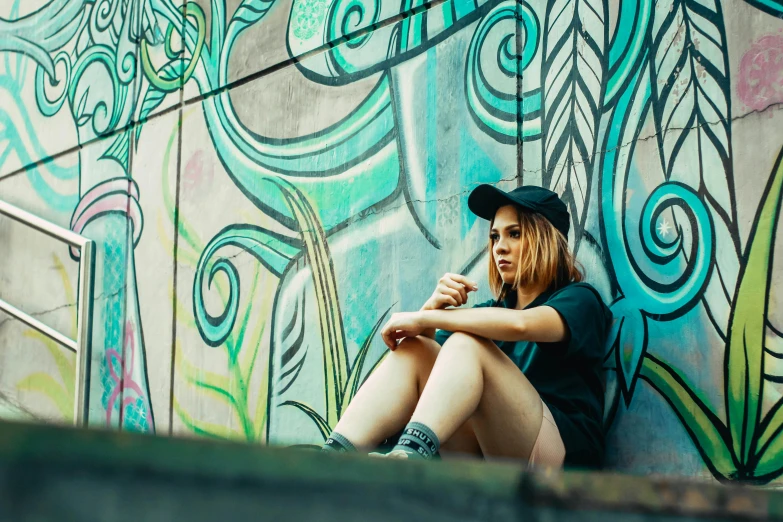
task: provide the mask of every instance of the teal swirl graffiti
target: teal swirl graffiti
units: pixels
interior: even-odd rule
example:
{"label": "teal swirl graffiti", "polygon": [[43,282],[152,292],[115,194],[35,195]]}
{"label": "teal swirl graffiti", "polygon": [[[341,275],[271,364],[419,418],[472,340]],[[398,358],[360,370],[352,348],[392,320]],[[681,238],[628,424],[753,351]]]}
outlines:
{"label": "teal swirl graffiti", "polygon": [[[199,332],[204,340],[209,346],[216,347],[224,343],[230,334],[237,317],[240,293],[239,273],[231,258],[217,256],[217,252],[227,247],[236,247],[254,256],[268,270],[279,277],[293,258],[302,250],[298,239],[285,237],[262,228],[250,225],[232,225],[224,229],[213,238],[201,254],[194,279],[193,295],[194,297],[193,310]],[[228,292],[227,301],[222,312],[216,316],[207,311],[204,302],[204,274],[209,274],[206,283],[207,289],[211,289],[215,276],[222,272],[228,281]]]}
{"label": "teal swirl graffiti", "polygon": [[[500,142],[512,144],[518,139],[527,140],[538,139],[541,134],[541,90],[537,89],[524,93],[519,100],[516,92],[504,92],[500,86],[493,85],[490,79],[511,78],[520,77],[536,55],[540,41],[540,24],[535,13],[527,3],[510,0],[499,4],[482,18],[472,38],[468,51],[465,78],[465,87],[469,110],[477,125]],[[493,45],[498,40],[496,60],[487,60],[490,64],[485,64],[482,60],[484,46],[493,31],[500,27],[506,29],[502,36],[493,38]],[[523,45],[520,56],[516,51],[516,30],[522,37]]]}
{"label": "teal swirl graffiti", "polygon": [[[711,217],[699,195],[688,186],[673,182],[665,182],[656,188],[645,203],[639,228],[641,246],[648,258],[655,266],[659,280],[648,274],[631,253],[623,218],[627,219],[627,209],[618,207],[618,198],[614,198],[611,215],[604,215],[611,258],[624,296],[645,313],[663,318],[687,311],[699,298],[710,271],[714,246],[714,235]],[[687,269],[682,267],[682,255],[685,250],[680,234],[673,242],[665,242],[654,232],[657,216],[667,208],[675,205],[687,213],[693,230],[693,243],[688,254]],[[661,280],[673,278],[675,273],[682,274],[671,283],[662,283]]]}
{"label": "teal swirl graffiti", "polygon": [[58,112],[66,99],[67,89],[63,88],[53,99],[50,99],[46,91],[46,84],[52,87],[56,87],[60,85],[67,86],[70,80],[72,67],[70,55],[63,51],[61,51],[54,57],[55,71],[58,64],[62,64],[64,70],[63,77],[59,79],[57,75],[50,76],[41,65],[36,69],[35,84],[35,89],[37,106],[40,112],[48,117],[52,116]]}
{"label": "teal swirl graffiti", "polygon": [[[607,152],[596,166],[600,170],[601,210],[606,248],[617,283],[623,296],[611,306],[617,320],[608,339],[614,343],[618,374],[626,404],[630,401],[646,348],[647,317],[652,315],[659,319],[675,317],[687,311],[697,303],[706,284],[713,261],[715,246],[714,228],[710,214],[698,193],[688,186],[673,182],[665,182],[652,191],[642,210],[638,227],[639,235],[633,237],[647,258],[644,266],[634,258],[634,250],[625,225],[630,221],[626,202],[626,190],[632,170],[633,151],[650,107],[651,90],[648,67],[639,67],[613,109],[605,114],[603,149]],[[681,229],[674,241],[665,242],[653,232],[655,221],[662,211],[676,205],[687,214],[691,226],[692,244],[685,260]],[[658,278],[647,273],[653,266]],[[674,279],[672,283],[664,284],[660,281]],[[646,52],[641,61],[648,59]]]}
{"label": "teal swirl graffiti", "polygon": [[[669,181],[658,185],[648,198],[644,205],[640,222],[641,244],[648,258],[654,261],[663,279],[677,278],[669,283],[657,282],[636,265],[635,269],[646,286],[645,293],[649,297],[641,301],[636,301],[639,296],[631,294],[630,298],[639,303],[640,309],[654,315],[664,316],[680,312],[701,294],[710,270],[714,245],[714,229],[711,217],[701,197],[690,187],[682,183]],[[668,242],[657,233],[655,224],[663,211],[676,205],[688,215],[694,237],[689,252],[683,244],[682,231],[678,229],[674,239]],[[683,252],[690,266],[683,272],[681,265]],[[651,287],[656,295],[651,295]]]}
{"label": "teal swirl graffiti", "polygon": [[[116,128],[122,115],[124,105],[127,99],[128,85],[120,81],[115,62],[115,55],[110,48],[100,45],[93,45],[81,54],[74,65],[68,87],[68,97],[77,126],[82,126],[91,120],[94,132],[99,135],[110,132]],[[89,67],[97,63],[102,64],[109,77],[113,87],[110,102],[100,98],[95,104],[92,113],[88,112],[88,98],[90,94],[89,88],[84,88],[78,100],[76,96],[80,82],[82,76]]]}
{"label": "teal swirl graffiti", "polygon": [[[377,23],[381,10],[380,0],[336,0],[332,3],[326,22],[326,42],[335,42],[361,28]],[[337,76],[357,72],[360,68],[350,57],[349,52],[358,49],[365,45],[373,33],[369,32],[350,40],[344,45],[336,45],[329,54],[332,73]]]}

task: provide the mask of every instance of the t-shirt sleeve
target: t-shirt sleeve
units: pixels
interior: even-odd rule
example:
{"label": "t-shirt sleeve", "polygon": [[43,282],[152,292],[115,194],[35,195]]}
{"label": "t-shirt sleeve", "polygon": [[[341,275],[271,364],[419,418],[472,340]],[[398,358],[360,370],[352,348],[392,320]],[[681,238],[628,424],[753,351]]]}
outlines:
{"label": "t-shirt sleeve", "polygon": [[581,354],[587,357],[603,357],[608,327],[611,319],[611,313],[604,303],[600,296],[592,287],[582,284],[573,284],[554,294],[543,306],[549,306],[556,310],[561,316],[566,324],[568,330],[566,346],[566,355],[571,356],[577,354]]}
{"label": "t-shirt sleeve", "polygon": [[[445,342],[454,332],[444,330],[436,329],[435,340],[438,344],[442,346]],[[496,301],[494,299],[488,301],[474,305],[472,308],[477,308],[492,307]]]}

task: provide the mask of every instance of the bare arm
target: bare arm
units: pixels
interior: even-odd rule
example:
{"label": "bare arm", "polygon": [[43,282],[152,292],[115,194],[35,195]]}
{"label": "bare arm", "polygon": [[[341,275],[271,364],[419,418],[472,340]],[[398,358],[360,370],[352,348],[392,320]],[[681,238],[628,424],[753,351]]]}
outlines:
{"label": "bare arm", "polygon": [[498,308],[483,308],[459,310],[433,310],[421,312],[421,324],[425,327],[464,332],[499,341],[558,342],[564,340],[567,334],[567,328],[559,313],[549,306],[541,306],[524,310],[513,310]]}
{"label": "bare arm", "polygon": [[[428,328],[422,331],[420,335],[435,340],[436,328],[432,327],[433,328]],[[432,308],[428,308],[428,304],[426,302],[425,305],[421,308],[421,312],[422,311],[432,310]]]}

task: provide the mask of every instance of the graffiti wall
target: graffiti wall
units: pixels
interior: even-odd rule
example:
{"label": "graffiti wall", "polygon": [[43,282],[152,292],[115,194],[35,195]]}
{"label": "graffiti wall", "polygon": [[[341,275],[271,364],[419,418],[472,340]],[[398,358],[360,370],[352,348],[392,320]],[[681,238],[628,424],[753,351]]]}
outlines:
{"label": "graffiti wall", "polygon": [[[777,227],[783,198],[783,2],[776,0],[403,0],[5,0],[0,7],[0,198],[96,240],[88,424],[149,433],[199,436],[270,444],[319,446],[385,350],[376,331],[392,311],[419,309],[444,271],[460,272],[485,282],[487,226],[467,212],[467,195],[478,183],[543,185],[561,193],[573,216],[569,243],[617,318],[606,347],[608,468],[636,473],[656,472],[765,483],[783,475],[783,286]],[[0,218],[0,296],[70,336],[75,329],[78,256],[66,247]],[[0,415],[68,422],[74,405],[74,354],[5,316],[0,321]],[[486,282],[475,299],[487,299]]]}

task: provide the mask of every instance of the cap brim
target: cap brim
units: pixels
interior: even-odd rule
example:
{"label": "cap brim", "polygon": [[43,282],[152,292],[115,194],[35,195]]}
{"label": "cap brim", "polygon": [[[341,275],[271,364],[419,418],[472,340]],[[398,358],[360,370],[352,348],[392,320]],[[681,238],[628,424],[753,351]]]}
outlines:
{"label": "cap brim", "polygon": [[483,184],[475,188],[468,197],[468,207],[477,216],[490,221],[494,218],[498,209],[506,205],[512,205],[526,207],[518,201],[512,198],[505,192],[491,185]]}

